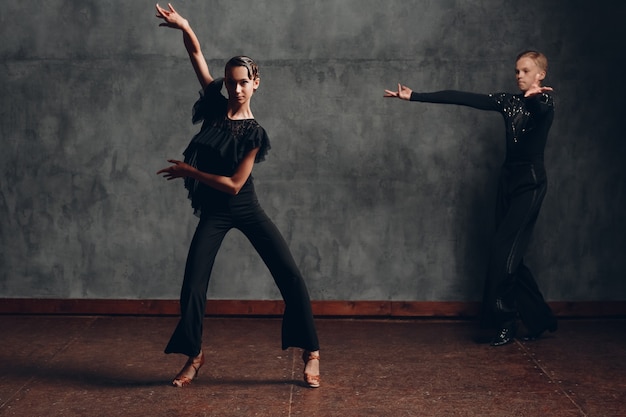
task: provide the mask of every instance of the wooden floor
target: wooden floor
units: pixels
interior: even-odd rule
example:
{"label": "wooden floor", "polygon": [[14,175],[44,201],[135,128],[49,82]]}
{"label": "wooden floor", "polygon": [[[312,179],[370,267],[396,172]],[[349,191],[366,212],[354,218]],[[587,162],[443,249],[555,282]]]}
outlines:
{"label": "wooden floor", "polygon": [[168,386],[186,358],[161,353],[178,319],[170,317],[4,315],[0,317],[0,416],[326,416],[522,416],[526,417],[595,416],[601,417],[626,416],[626,320],[562,320],[558,331],[536,342],[519,342],[495,348],[478,340],[474,321],[317,319],[321,344],[322,388],[312,390],[303,384],[299,349],[280,350],[280,320],[272,318],[206,318],[204,350],[208,360],[191,386],[182,389]]}

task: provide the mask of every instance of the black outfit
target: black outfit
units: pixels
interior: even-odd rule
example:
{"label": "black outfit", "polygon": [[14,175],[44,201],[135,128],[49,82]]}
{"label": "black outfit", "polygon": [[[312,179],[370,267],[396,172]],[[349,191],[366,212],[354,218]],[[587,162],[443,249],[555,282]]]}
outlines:
{"label": "black outfit", "polygon": [[[197,356],[201,350],[202,326],[206,303],[206,296],[211,272],[216,255],[227,232],[233,228],[239,229],[250,241],[269,269],[282,295],[285,305],[282,327],[282,348],[298,347],[311,351],[319,350],[319,346],[308,293],[304,280],[281,234],[260,206],[255,193],[252,176],[250,176],[238,194],[234,196],[217,190],[191,178],[185,178],[185,184],[195,213],[200,219],[189,250],[180,298],[181,318],[164,352]],[[184,153],[185,162],[204,172],[231,177],[244,156],[253,149],[259,148],[255,162],[263,161],[270,147],[269,139],[265,131],[254,119],[232,120],[227,117],[227,100],[221,93],[223,79],[219,79],[208,85],[194,106],[193,123],[204,121],[201,130],[194,137]]]}
{"label": "black outfit", "polygon": [[520,94],[499,93],[486,95],[454,91],[442,91],[434,93],[412,93],[410,100],[425,102],[463,105],[483,110],[497,111],[503,115],[506,131],[506,157],[500,173],[496,209],[496,231],[492,244],[483,301],[482,324],[488,326],[495,326],[506,331],[502,337],[506,344],[515,333],[515,321],[518,315],[531,335],[539,336],[544,330],[556,331],[556,319],[543,297],[530,271],[523,263],[523,256],[529,244],[532,231],[539,213],[542,202],[546,193],[547,181],[544,163],[544,151],[548,133],[554,117],[554,99],[546,93],[527,98]]}

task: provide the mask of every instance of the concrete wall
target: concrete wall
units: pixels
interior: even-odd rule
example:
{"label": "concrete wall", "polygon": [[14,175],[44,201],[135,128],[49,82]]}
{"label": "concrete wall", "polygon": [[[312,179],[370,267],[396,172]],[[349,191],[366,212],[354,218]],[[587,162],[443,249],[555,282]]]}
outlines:
{"label": "concrete wall", "polygon": [[[244,53],[259,60],[262,84],[253,102],[254,115],[269,132],[273,147],[266,162],[256,166],[254,173],[261,203],[283,232],[316,300],[479,300],[492,227],[497,172],[503,158],[503,124],[498,114],[454,106],[420,104],[382,98],[383,90],[402,82],[417,90],[459,89],[477,92],[515,91],[513,57],[529,46],[544,51],[551,61],[547,84],[555,87],[558,107],[546,154],[549,189],[527,259],[549,300],[626,300],[626,223],[624,105],[624,4],[612,1],[388,0],[218,0],[175,2],[175,6],[194,26],[210,66],[218,76],[229,57]],[[167,182],[154,173],[180,154],[198,127],[190,124],[191,108],[199,89],[178,32],[159,27],[150,1],[4,0],[0,17],[0,246],[0,297],[170,299],[178,297],[186,253],[196,222],[181,182]],[[208,297],[231,299],[280,299],[269,273],[244,237],[233,230],[218,257]]]}

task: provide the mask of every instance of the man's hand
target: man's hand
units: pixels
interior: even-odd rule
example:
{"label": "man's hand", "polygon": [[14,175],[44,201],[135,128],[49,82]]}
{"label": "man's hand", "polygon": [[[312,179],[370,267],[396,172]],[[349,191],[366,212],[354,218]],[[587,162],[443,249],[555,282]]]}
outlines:
{"label": "man's hand", "polygon": [[539,86],[538,84],[534,84],[524,93],[524,97],[532,97],[543,93],[549,91],[553,91],[553,88],[545,86]]}

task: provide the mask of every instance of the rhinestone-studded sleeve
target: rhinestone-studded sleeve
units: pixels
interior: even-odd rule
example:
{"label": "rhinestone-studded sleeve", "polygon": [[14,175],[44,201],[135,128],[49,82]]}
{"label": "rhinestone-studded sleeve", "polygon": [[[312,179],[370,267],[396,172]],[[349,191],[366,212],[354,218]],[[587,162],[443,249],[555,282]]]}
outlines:
{"label": "rhinestone-studded sleeve", "polygon": [[410,101],[461,105],[483,110],[496,111],[502,114],[506,130],[506,161],[522,162],[535,161],[542,161],[548,134],[554,115],[554,103],[552,97],[544,93],[527,99],[521,94],[500,93],[488,94],[480,94],[451,90],[429,93],[422,93],[412,92]]}
{"label": "rhinestone-studded sleeve", "polygon": [[446,90],[442,91],[429,93],[421,93],[413,92],[411,95],[410,101],[414,101],[445,104],[453,104],[466,106],[482,110],[499,111],[500,107],[491,95],[473,93],[454,90]]}

